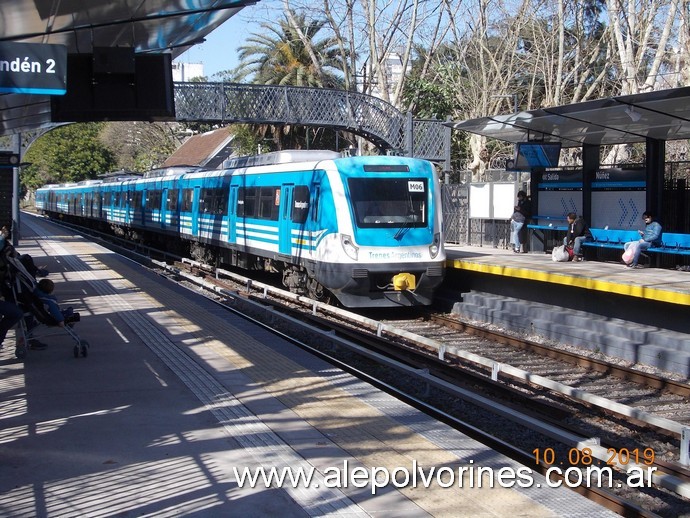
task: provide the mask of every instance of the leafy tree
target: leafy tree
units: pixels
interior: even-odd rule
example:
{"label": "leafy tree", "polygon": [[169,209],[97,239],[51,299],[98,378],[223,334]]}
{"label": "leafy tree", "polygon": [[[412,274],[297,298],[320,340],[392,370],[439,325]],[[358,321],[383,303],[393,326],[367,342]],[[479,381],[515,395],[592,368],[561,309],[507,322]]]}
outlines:
{"label": "leafy tree", "polygon": [[100,174],[115,169],[117,165],[114,154],[98,139],[104,123],[84,123],[60,126],[39,137],[28,149],[23,160],[31,164],[22,169],[21,180],[23,190],[33,190],[45,184],[54,183],[73,182],[96,177]]}
{"label": "leafy tree", "polygon": [[258,146],[261,141],[260,137],[252,129],[250,125],[236,125],[232,127],[234,134],[233,145],[235,146],[235,150],[238,155],[249,155],[256,154]]}

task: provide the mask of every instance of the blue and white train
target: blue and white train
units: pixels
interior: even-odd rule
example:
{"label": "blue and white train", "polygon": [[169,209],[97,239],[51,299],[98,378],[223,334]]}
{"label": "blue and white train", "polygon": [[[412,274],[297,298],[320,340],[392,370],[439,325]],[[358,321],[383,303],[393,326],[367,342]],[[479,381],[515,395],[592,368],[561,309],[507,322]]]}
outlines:
{"label": "blue and white train", "polygon": [[153,171],[141,177],[123,177],[41,187],[36,194],[36,208],[43,213],[103,229],[108,228],[138,241],[220,264],[282,273],[283,284],[292,291],[320,299],[333,295],[346,307],[429,305],[445,274],[445,257],[439,179],[432,164],[423,160],[392,156],[344,157],[329,151],[284,151],[235,160],[219,170],[199,170],[195,168],[172,168]]}

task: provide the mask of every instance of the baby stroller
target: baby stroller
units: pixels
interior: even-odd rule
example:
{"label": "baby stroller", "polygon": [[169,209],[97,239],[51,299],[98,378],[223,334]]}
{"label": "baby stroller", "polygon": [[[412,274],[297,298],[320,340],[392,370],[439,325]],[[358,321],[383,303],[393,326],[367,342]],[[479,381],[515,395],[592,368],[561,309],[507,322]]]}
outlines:
{"label": "baby stroller", "polygon": [[[73,312],[65,318],[64,327],[58,325],[57,321],[46,308],[44,303],[34,291],[37,285],[35,277],[36,271],[32,261],[26,259],[26,256],[18,257],[7,254],[3,259],[7,262],[8,279],[12,295],[15,301],[24,311],[24,318],[20,320],[17,330],[17,343],[14,356],[22,360],[26,355],[29,344],[33,340],[59,334],[64,330],[72,339],[75,343],[73,350],[75,359],[80,356],[87,357],[89,346],[87,341],[81,339],[74,329],[74,324],[80,320],[79,313]],[[41,324],[56,330],[38,334]]]}

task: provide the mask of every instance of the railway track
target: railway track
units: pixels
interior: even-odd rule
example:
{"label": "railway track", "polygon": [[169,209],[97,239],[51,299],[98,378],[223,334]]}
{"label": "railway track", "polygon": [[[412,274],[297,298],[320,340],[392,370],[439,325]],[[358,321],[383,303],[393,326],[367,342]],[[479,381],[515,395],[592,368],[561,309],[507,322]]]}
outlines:
{"label": "railway track", "polygon": [[[445,315],[430,314],[420,319],[394,322],[396,326],[429,339],[437,341],[447,354],[454,355],[461,359],[475,355],[491,358],[495,378],[501,375],[501,366],[507,365],[561,384],[581,390],[606,400],[599,401],[603,409],[615,413],[621,410],[621,415],[640,424],[655,426],[672,434],[680,434],[682,428],[690,426],[690,385],[655,373],[645,372],[586,355],[539,343],[515,336],[473,325]],[[617,405],[634,407],[638,412],[628,412]],[[583,398],[584,402],[597,405],[596,398]],[[502,373],[519,381],[520,376],[511,376],[509,371]],[[456,330],[458,334],[448,333],[449,329]]]}
{"label": "railway track", "polygon": [[[651,427],[642,420],[630,428],[630,423],[611,410],[604,411],[587,401],[586,393],[578,388],[584,400],[578,401],[564,394],[554,395],[548,384],[530,392],[524,389],[533,383],[500,383],[481,369],[463,367],[462,361],[451,361],[453,354],[447,346],[442,359],[438,357],[439,347],[429,346],[435,341],[419,334],[426,319],[390,323],[375,321],[284,292],[250,280],[245,286],[217,279],[226,275],[235,276],[223,271],[212,273],[201,265],[191,264],[190,275],[203,277],[221,293],[235,293],[260,305],[271,328],[279,329],[277,313],[284,314],[290,321],[285,332],[294,337],[304,333],[295,331],[296,321],[304,322],[320,332],[303,339],[307,343],[323,343],[328,356],[342,367],[358,363],[352,359],[354,347],[367,360],[363,363],[376,363],[375,374],[367,376],[371,382],[399,392],[399,396],[421,406],[441,419],[456,420],[453,425],[534,468],[536,452],[547,451],[561,459],[584,454],[591,458],[589,465],[574,461],[569,467],[585,470],[589,466],[614,467],[609,484],[613,484],[612,491],[587,486],[579,490],[599,501],[606,500],[609,507],[623,514],[652,515],[661,509],[663,515],[676,516],[677,509],[690,505],[690,472],[671,459],[673,433],[660,427]],[[626,471],[648,467],[661,474],[654,478],[654,487],[641,492],[637,488],[626,486]],[[458,331],[449,332],[448,327],[435,325],[433,335],[458,336]],[[639,379],[648,378],[632,371],[629,376],[638,379],[634,384],[639,390]],[[596,436],[590,433],[588,419],[596,423]],[[482,346],[482,340],[464,337],[466,341]],[[333,355],[332,349],[346,349],[345,355]],[[495,430],[481,431],[482,422],[487,423]],[[356,367],[357,374],[363,376],[363,368]],[[504,335],[502,341],[518,340]],[[394,368],[383,359],[397,363]],[[474,374],[468,385],[469,372]],[[495,427],[506,433],[496,433]],[[497,426],[495,415],[501,420]],[[632,433],[622,433],[629,428]]]}
{"label": "railway track", "polygon": [[[690,473],[676,461],[683,455],[680,437],[688,423],[687,405],[689,389],[686,384],[531,342],[525,339],[471,325],[443,315],[428,314],[415,319],[378,321],[330,307],[224,271],[188,261],[171,266],[160,262],[158,266],[174,279],[203,285],[213,292],[215,298],[265,321],[273,330],[285,326],[288,336],[303,336],[302,343],[322,344],[313,351],[323,355],[418,406],[532,467],[543,472],[556,465],[556,459],[568,459],[568,466],[581,471],[592,465],[615,468],[611,476],[619,486],[607,491],[592,486],[578,489],[618,512],[627,515],[680,515],[679,509],[690,508]],[[657,474],[652,487],[641,490],[625,486],[625,472],[634,466],[655,468]],[[306,328],[295,332],[297,322],[306,323]],[[490,430],[481,429],[488,422]]]}

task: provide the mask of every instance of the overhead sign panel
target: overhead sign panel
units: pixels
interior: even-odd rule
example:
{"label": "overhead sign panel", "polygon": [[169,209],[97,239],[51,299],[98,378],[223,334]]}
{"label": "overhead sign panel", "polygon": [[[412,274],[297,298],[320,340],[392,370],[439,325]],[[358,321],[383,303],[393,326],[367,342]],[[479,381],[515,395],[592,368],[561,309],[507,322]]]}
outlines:
{"label": "overhead sign panel", "polygon": [[63,45],[0,42],[0,93],[14,93],[52,95],[63,95],[66,91],[67,56],[67,48]]}

